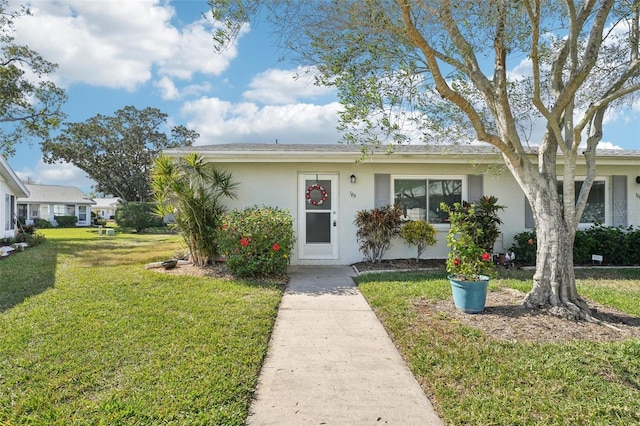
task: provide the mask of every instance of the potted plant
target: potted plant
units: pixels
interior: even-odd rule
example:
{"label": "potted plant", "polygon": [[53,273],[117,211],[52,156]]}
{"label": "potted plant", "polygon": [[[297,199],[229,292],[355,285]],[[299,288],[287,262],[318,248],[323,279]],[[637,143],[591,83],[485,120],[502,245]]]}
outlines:
{"label": "potted plant", "polygon": [[450,230],[447,236],[447,244],[450,249],[446,264],[452,289],[453,297],[455,306],[466,313],[478,313],[484,310],[486,302],[486,293],[489,280],[495,274],[495,270],[491,250],[498,235],[498,224],[502,223],[497,216],[497,212],[505,207],[497,205],[496,197],[483,197],[476,203],[456,203],[452,206],[441,203],[441,209],[449,213]]}

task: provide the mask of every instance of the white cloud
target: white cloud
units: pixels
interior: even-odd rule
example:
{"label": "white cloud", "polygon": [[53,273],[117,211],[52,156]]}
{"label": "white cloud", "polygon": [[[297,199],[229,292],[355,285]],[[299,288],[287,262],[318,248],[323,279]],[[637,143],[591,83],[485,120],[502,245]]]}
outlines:
{"label": "white cloud", "polygon": [[20,18],[16,24],[16,40],[29,46],[47,59],[59,65],[57,77],[60,84],[67,85],[79,82],[97,86],[133,90],[150,80],[156,68],[161,75],[189,79],[195,73],[219,74],[228,67],[230,60],[237,55],[235,45],[220,55],[214,54],[211,36],[211,24],[202,19],[187,25],[179,30],[170,23],[175,16],[175,10],[169,3],[157,1],[132,1],[118,0],[106,1],[62,0],[55,2],[36,2],[31,5],[33,15]]}
{"label": "white cloud", "polygon": [[166,100],[175,99],[179,98],[180,94],[177,88],[174,84],[172,80],[165,76],[160,79],[154,82],[153,85],[160,91],[162,99]]}
{"label": "white cloud", "polygon": [[[219,75],[228,68],[231,60],[236,57],[238,53],[235,44],[230,45],[223,53],[215,53],[212,37],[214,27],[210,22],[203,18],[184,27],[170,57],[159,60],[160,73],[166,75],[183,79],[190,79],[194,73],[198,72],[204,74]],[[249,31],[249,25],[245,25],[238,37]]]}
{"label": "white cloud", "polygon": [[271,69],[256,75],[249,85],[249,89],[243,93],[243,97],[248,100],[255,101],[267,104],[277,104],[281,105],[293,103],[301,99],[308,99],[333,94],[335,89],[327,87],[317,86],[313,84],[313,68],[307,67],[297,67],[299,68],[286,70],[276,69]]}
{"label": "white cloud", "polygon": [[199,132],[201,136],[197,144],[202,145],[237,142],[260,142],[269,143],[277,140],[282,143],[334,143],[340,140],[340,135],[335,128],[337,123],[337,112],[341,107],[339,103],[335,102],[324,105],[298,104],[259,107],[258,105],[249,102],[235,104],[215,98],[203,98],[184,104],[182,111],[184,115],[191,117],[187,126]]}
{"label": "white cloud", "polygon": [[[620,147],[620,146],[608,141],[602,141],[598,143],[597,148],[598,149],[602,149],[612,150],[624,149]],[[583,145],[586,146],[586,143]]]}
{"label": "white cloud", "polygon": [[74,186],[79,188],[85,192],[89,191],[91,186],[96,183],[88,177],[86,173],[72,164],[63,162],[52,164],[47,164],[40,160],[33,169],[26,167],[21,170],[15,170],[18,177],[23,180],[30,178],[34,183],[38,184],[57,185]]}
{"label": "white cloud", "polygon": [[529,77],[533,76],[533,71],[531,59],[525,58],[517,65],[511,70],[507,70],[507,78],[512,81],[522,80]]}

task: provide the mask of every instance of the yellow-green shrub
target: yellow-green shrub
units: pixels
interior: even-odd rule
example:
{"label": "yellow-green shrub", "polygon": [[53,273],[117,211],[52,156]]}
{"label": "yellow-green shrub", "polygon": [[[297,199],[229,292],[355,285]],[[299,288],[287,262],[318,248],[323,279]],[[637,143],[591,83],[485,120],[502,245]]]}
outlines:
{"label": "yellow-green shrub", "polygon": [[416,260],[417,262],[427,246],[431,246],[436,244],[436,230],[433,225],[432,225],[425,220],[408,221],[402,225],[400,235],[409,245],[415,245],[417,248],[417,253]]}

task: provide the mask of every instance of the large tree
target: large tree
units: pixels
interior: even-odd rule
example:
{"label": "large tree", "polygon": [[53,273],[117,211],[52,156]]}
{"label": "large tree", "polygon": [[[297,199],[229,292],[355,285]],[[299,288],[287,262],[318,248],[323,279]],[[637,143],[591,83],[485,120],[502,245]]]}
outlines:
{"label": "large tree", "polygon": [[[576,290],[573,262],[573,239],[596,174],[597,146],[602,138],[605,112],[629,102],[640,89],[639,20],[640,0],[489,0],[361,0],[299,1],[211,0],[212,11],[224,25],[213,37],[221,49],[237,35],[239,28],[265,8],[279,32],[280,39],[301,61],[317,66],[319,83],[336,86],[344,108],[340,118],[347,140],[358,143],[402,142],[409,139],[479,140],[495,147],[527,197],[533,211],[538,241],[534,284],[524,303],[531,308],[549,308],[552,313],[573,318],[590,318],[590,310]],[[576,165],[586,163],[586,177],[576,192]],[[540,119],[542,133],[530,142],[532,119]],[[528,76],[512,76],[508,72],[522,64],[531,70]],[[536,145],[535,156],[530,155],[529,143]],[[564,180],[560,195],[558,180]]]}
{"label": "large tree", "polygon": [[100,193],[113,195],[127,201],[149,201],[152,197],[150,187],[150,171],[154,160],[163,149],[181,146],[191,146],[199,136],[196,132],[181,126],[170,127],[170,134],[166,131],[168,115],[155,108],[138,109],[133,106],[127,106],[115,112],[114,116],[97,115],[79,123],[65,123],[59,136],[46,141],[42,145],[45,162],[52,163],[62,160],[73,164],[88,174],[96,183],[94,189]]}
{"label": "large tree", "polygon": [[15,19],[30,13],[27,8],[15,8],[10,6],[7,0],[0,0],[0,154],[6,157],[15,154],[15,145],[30,138],[44,139],[48,136],[51,129],[58,127],[65,116],[60,109],[66,98],[63,90],[47,79],[47,76],[55,71],[57,65],[47,61],[29,47],[16,44],[13,33]]}

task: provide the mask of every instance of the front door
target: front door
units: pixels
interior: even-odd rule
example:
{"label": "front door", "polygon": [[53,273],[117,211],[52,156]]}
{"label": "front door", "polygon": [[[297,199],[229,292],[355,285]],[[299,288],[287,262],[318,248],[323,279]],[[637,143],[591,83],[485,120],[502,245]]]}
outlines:
{"label": "front door", "polygon": [[298,191],[299,201],[298,217],[299,259],[338,259],[337,239],[338,219],[338,174],[300,174],[299,178]]}

